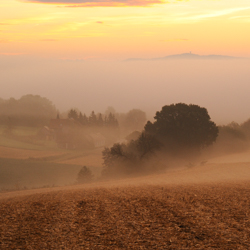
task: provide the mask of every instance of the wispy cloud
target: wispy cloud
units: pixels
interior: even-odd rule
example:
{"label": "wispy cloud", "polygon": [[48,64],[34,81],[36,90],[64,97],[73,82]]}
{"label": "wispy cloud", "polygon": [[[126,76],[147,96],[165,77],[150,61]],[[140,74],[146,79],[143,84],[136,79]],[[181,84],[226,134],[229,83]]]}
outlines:
{"label": "wispy cloud", "polygon": [[[20,1],[30,3],[35,3],[50,4],[61,5],[67,7],[116,7],[135,6],[149,6],[155,4],[167,3],[166,2],[165,0],[18,0]],[[178,1],[186,1],[184,0],[175,0]]]}
{"label": "wispy cloud", "polygon": [[235,13],[243,11],[248,10],[250,9],[250,7],[240,7],[236,8],[230,8],[219,10],[214,10],[208,11],[205,13],[197,14],[191,13],[193,14],[187,13],[189,14],[182,13],[184,14],[178,14],[178,16],[176,16],[175,20],[183,21],[187,21],[194,22],[207,19],[213,18],[230,15]]}
{"label": "wispy cloud", "polygon": [[229,19],[237,20],[245,22],[250,22],[250,15],[244,15],[240,16],[234,16]]}

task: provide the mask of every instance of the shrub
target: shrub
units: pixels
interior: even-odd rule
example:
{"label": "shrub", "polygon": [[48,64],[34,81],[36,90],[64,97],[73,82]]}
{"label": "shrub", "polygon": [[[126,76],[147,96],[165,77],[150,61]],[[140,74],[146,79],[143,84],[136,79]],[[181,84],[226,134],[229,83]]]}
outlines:
{"label": "shrub", "polygon": [[93,175],[91,171],[88,167],[84,166],[80,169],[80,170],[77,176],[77,182],[78,184],[87,183],[93,181]]}

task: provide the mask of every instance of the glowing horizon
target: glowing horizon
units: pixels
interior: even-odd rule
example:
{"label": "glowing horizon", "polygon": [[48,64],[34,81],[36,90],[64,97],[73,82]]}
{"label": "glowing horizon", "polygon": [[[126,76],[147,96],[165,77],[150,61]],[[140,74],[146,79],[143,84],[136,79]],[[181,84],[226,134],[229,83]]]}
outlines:
{"label": "glowing horizon", "polygon": [[140,0],[131,1],[123,0],[119,1],[95,0],[90,1],[86,0],[24,0],[20,1],[14,0],[10,0],[1,2],[0,17],[0,53],[11,54],[26,54],[62,58],[60,57],[79,58],[124,59],[128,57],[155,57],[192,51],[198,54],[217,54],[250,57],[250,7],[247,0],[234,1],[230,0],[223,0],[213,1],[207,0],[199,1],[195,0],[185,1],[166,1],[152,0],[148,1]]}

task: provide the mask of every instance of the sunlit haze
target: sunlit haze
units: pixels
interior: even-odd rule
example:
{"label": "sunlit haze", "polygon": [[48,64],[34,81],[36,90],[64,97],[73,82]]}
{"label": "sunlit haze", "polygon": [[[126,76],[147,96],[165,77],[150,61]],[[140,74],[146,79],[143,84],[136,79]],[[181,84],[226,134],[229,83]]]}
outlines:
{"label": "sunlit haze", "polygon": [[[92,110],[103,113],[108,106],[113,106],[117,111],[125,112],[133,108],[139,108],[147,112],[149,120],[163,105],[180,102],[197,104],[206,107],[213,120],[220,124],[233,121],[242,122],[250,117],[249,107],[250,75],[249,71],[250,55],[250,9],[249,0],[192,0],[188,1],[134,0],[111,1],[103,0],[1,0],[0,5],[0,54],[1,98],[6,99],[11,97],[18,98],[26,94],[36,94],[49,98],[61,112],[75,107],[89,114]],[[182,59],[153,60],[151,59],[184,53],[203,55],[223,55],[237,58],[208,59],[203,57],[198,60]],[[125,61],[130,58],[138,58],[143,60]]]}

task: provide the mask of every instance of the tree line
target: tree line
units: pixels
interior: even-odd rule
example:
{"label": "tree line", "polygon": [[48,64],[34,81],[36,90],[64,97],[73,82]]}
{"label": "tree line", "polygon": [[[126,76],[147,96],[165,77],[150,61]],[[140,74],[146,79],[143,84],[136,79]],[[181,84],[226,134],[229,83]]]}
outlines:
{"label": "tree line", "polygon": [[78,122],[82,125],[84,126],[95,127],[104,127],[117,128],[119,125],[118,121],[115,116],[115,115],[110,112],[109,114],[104,116],[100,113],[96,115],[94,111],[92,111],[90,115],[87,117],[85,113],[79,112],[75,109],[70,109],[70,111],[68,113],[68,118],[71,118]]}
{"label": "tree line", "polygon": [[49,99],[36,95],[24,95],[19,99],[11,98],[7,100],[0,99],[0,124],[10,126],[41,126],[48,123],[51,118],[56,117],[57,111],[55,107]]}

